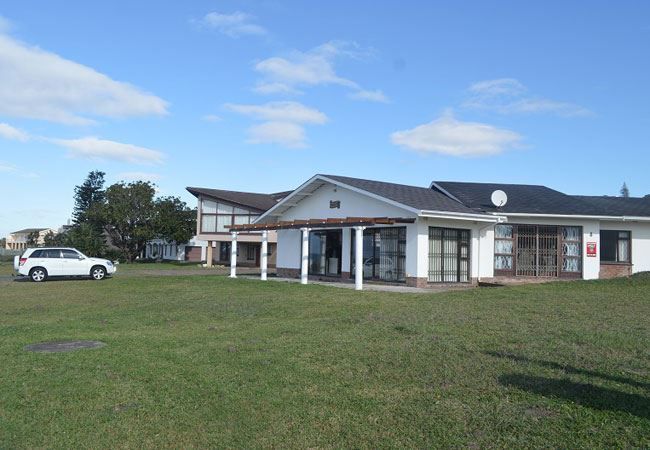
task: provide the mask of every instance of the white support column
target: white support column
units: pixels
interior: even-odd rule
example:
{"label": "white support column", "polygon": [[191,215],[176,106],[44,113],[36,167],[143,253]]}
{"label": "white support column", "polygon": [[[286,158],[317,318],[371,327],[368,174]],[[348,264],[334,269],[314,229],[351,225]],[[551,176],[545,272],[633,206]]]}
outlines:
{"label": "white support column", "polygon": [[356,226],[355,229],[355,290],[363,290],[363,234],[364,227],[360,226]]}
{"label": "white support column", "polygon": [[236,278],[237,251],[237,232],[231,232],[232,239],[231,248],[231,259],[230,278]]}
{"label": "white support column", "polygon": [[309,257],[308,253],[309,243],[309,228],[302,228],[302,240],[301,263],[301,284],[308,284],[308,263]]}
{"label": "white support column", "polygon": [[261,249],[261,253],[260,257],[261,259],[260,264],[261,278],[262,282],[267,280],[267,264],[268,258],[267,260],[268,244],[268,231],[263,229],[262,234]]}

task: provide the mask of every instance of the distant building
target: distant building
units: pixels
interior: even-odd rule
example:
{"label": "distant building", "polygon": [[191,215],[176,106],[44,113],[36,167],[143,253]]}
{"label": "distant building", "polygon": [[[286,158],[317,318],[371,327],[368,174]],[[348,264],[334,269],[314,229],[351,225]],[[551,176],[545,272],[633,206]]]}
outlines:
{"label": "distant building", "polygon": [[44,245],[45,236],[51,233],[54,234],[58,234],[58,231],[50,228],[28,228],[10,233],[6,239],[5,248],[11,250],[25,250],[28,246],[29,236],[34,233],[38,233],[38,236],[36,240],[36,245],[40,246]]}
{"label": "distant building", "polygon": [[207,256],[207,241],[198,239],[195,235],[190,241],[182,244],[171,243],[162,239],[156,239],[148,241],[142,256],[145,259],[153,259],[175,261],[180,261],[197,262],[206,261]]}

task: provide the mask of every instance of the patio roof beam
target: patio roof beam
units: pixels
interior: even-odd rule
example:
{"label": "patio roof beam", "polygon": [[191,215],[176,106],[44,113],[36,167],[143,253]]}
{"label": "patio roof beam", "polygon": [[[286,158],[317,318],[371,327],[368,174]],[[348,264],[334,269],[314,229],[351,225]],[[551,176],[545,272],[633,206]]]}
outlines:
{"label": "patio roof beam", "polygon": [[349,217],[345,218],[334,218],[282,221],[273,223],[233,225],[229,228],[231,232],[272,230],[291,229],[298,229],[307,227],[316,228],[335,228],[360,226],[389,225],[409,223],[414,223],[416,218],[409,218],[369,217]]}

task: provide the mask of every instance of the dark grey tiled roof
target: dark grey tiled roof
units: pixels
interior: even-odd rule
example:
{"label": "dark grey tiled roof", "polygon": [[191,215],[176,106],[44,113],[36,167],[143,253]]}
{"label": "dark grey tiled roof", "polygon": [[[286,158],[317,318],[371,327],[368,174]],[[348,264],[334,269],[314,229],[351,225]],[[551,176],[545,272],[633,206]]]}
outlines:
{"label": "dark grey tiled roof", "polygon": [[274,193],[268,194],[272,197],[277,201],[279,201],[286,197],[294,191],[291,190],[289,191],[285,191]]}
{"label": "dark grey tiled roof", "polygon": [[596,214],[610,215],[650,217],[650,197],[639,198],[635,197],[628,198],[608,196],[573,196],[573,197],[589,204],[593,207],[594,211],[599,212]]}
{"label": "dark grey tiled roof", "polygon": [[275,197],[284,193],[270,194],[244,192],[225,190],[191,187],[186,187],[187,191],[197,197],[201,195],[207,196],[219,200],[221,200],[262,212],[266,211],[275,205],[281,197]]}
{"label": "dark grey tiled roof", "polygon": [[334,175],[323,175],[322,176],[363,190],[397,202],[410,207],[421,210],[441,211],[461,213],[467,213],[476,214],[477,212],[435,190],[428,188],[370,180]]}
{"label": "dark grey tiled roof", "polygon": [[534,185],[490,183],[446,182],[439,181],[434,183],[469,207],[477,211],[496,212],[497,208],[491,203],[491,194],[496,190],[503,190],[508,196],[507,204],[497,211],[505,213],[555,214],[563,215],[638,216],[650,216],[650,199],[642,198],[629,198],[568,195],[541,185]]}
{"label": "dark grey tiled roof", "polygon": [[467,206],[478,211],[487,211],[494,212],[498,209],[491,203],[491,194],[496,190],[502,190],[507,194],[508,198],[506,205],[497,210],[504,213],[514,213],[578,215],[593,214],[590,205],[574,197],[541,185],[506,184],[496,183],[444,182],[433,182],[455,197]]}

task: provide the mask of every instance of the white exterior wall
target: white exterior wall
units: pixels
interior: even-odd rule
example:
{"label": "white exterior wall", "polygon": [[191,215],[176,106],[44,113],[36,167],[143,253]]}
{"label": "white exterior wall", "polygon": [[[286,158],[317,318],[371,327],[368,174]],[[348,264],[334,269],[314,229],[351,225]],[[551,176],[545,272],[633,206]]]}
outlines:
{"label": "white exterior wall", "polygon": [[288,230],[277,230],[277,253],[276,266],[279,268],[300,269],[301,265],[301,231],[298,229],[292,229]]}
{"label": "white exterior wall", "polygon": [[[484,278],[493,276],[494,244],[494,223],[479,222],[463,220],[445,220],[433,218],[419,218],[415,225],[417,226],[417,251],[414,258],[416,266],[415,271],[417,277],[428,278],[429,227],[436,227],[462,229],[470,230],[470,278]],[[409,257],[409,247],[407,242],[407,268]]]}
{"label": "white exterior wall", "polygon": [[[602,221],[600,224],[600,229],[607,230],[630,231],[632,240],[631,245],[632,267],[632,272],[635,273],[646,271],[650,271],[650,223],[634,222],[618,222]],[[599,241],[598,252],[600,252],[601,246]]]}
{"label": "white exterior wall", "polygon": [[[385,202],[351,190],[330,184],[326,184],[284,213],[280,220],[300,220],[326,218],[365,217],[415,217],[415,214],[397,206],[390,205]],[[340,208],[330,208],[330,201],[340,201]]]}

